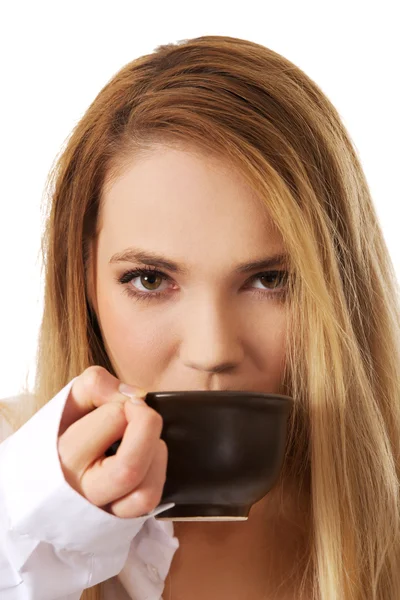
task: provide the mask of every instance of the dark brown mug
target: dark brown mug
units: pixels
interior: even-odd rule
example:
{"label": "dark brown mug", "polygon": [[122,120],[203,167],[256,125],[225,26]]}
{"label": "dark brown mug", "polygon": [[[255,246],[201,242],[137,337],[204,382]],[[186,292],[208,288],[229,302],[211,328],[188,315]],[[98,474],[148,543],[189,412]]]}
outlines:
{"label": "dark brown mug", "polygon": [[[167,391],[147,393],[145,402],[163,417],[163,426],[161,437],[167,444],[168,456],[166,479],[160,504],[175,503],[173,507],[162,512],[155,518],[169,520],[246,520],[252,505],[259,501],[272,489],[278,478],[282,466],[286,441],[287,419],[293,404],[293,399],[288,396],[245,391]],[[106,455],[115,454],[119,445],[119,440],[107,450]]]}

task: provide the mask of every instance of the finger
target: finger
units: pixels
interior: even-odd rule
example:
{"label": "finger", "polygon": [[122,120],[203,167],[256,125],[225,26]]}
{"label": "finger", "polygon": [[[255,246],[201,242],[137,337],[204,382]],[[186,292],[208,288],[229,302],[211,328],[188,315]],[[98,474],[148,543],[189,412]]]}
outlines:
{"label": "finger", "polygon": [[[81,486],[84,496],[97,506],[102,506],[124,496],[140,485],[145,478],[158,447],[161,428],[158,414],[145,405],[142,407],[138,405],[133,407],[138,417],[127,424],[121,443],[115,455],[100,459],[96,462],[82,475]],[[104,452],[112,442],[109,438],[102,446]]]}
{"label": "finger", "polygon": [[58,452],[64,473],[68,481],[76,489],[80,491],[80,480],[88,467],[103,454],[103,449],[122,437],[127,425],[124,407],[123,403],[116,402],[102,406],[81,418],[70,426],[58,439]]}
{"label": "finger", "polygon": [[116,516],[122,518],[132,518],[142,516],[152,511],[160,504],[162,496],[163,489],[166,479],[168,456],[167,444],[160,438],[156,451],[149,469],[145,477],[140,486],[125,496],[111,503],[107,507],[107,511]]}
{"label": "finger", "polygon": [[[139,477],[143,478],[149,467],[155,450],[158,439],[160,438],[163,427],[163,421],[162,416],[144,403],[143,404],[144,409],[138,411],[138,406],[128,401],[124,404],[124,408],[128,423],[116,453],[119,463],[123,468],[138,473]],[[140,421],[140,428],[137,426]]]}
{"label": "finger", "polygon": [[[67,428],[73,423],[98,407],[109,402],[125,402],[127,397],[119,391],[120,381],[101,366],[95,365],[87,368],[73,383],[67,399],[60,424],[59,435],[62,435]],[[146,392],[140,388],[133,386],[138,397],[144,398]]]}

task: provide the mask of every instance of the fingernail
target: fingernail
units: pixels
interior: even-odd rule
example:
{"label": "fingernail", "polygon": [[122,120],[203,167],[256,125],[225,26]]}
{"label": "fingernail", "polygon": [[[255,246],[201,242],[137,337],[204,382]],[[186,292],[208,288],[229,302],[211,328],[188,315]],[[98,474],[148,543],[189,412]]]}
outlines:
{"label": "fingernail", "polygon": [[[136,388],[125,383],[121,383],[119,387],[119,392],[124,395],[128,397],[133,403],[138,404],[144,404],[144,398],[146,395],[146,391],[141,388]],[[142,400],[139,399],[142,398]]]}

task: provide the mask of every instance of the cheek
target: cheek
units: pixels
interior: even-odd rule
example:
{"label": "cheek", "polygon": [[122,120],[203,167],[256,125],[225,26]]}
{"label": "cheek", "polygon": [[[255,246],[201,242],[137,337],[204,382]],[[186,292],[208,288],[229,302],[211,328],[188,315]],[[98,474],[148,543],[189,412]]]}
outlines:
{"label": "cheek", "polygon": [[257,345],[259,361],[262,366],[262,372],[267,375],[269,380],[274,386],[280,382],[285,362],[286,352],[286,333],[287,321],[285,311],[279,308],[270,313],[267,318],[260,318],[258,321],[258,328],[253,330],[253,349]]}
{"label": "cheek", "polygon": [[98,293],[98,314],[102,333],[107,352],[120,379],[144,387],[154,379],[155,374],[159,372],[171,345],[171,336],[167,337],[166,332],[170,329],[160,324],[160,318],[154,318],[155,313],[147,306],[142,309],[136,302],[119,293],[115,294],[111,297]]}
{"label": "cheek", "polygon": [[286,319],[284,313],[281,313],[277,319],[275,325],[274,332],[271,343],[271,346],[275,355],[274,364],[278,370],[282,368],[286,353],[286,330],[287,324]]}
{"label": "cheek", "polygon": [[276,333],[274,343],[275,356],[274,363],[274,374],[275,372],[274,380],[275,380],[274,384],[279,393],[283,380],[283,376],[286,363],[287,349],[286,341],[287,327],[287,320],[283,316]]}

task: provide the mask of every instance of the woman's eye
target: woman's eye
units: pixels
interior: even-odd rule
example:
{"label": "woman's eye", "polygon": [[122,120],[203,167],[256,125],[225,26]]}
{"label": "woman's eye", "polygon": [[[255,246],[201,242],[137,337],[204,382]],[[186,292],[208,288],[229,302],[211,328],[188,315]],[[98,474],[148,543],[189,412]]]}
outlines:
{"label": "woman's eye", "polygon": [[[118,278],[118,282],[125,285],[130,284],[126,288],[126,293],[130,296],[134,296],[139,299],[146,299],[156,298],[162,295],[167,291],[170,278],[163,273],[151,267],[147,267],[128,271]],[[276,270],[256,274],[250,279],[250,283],[259,281],[261,286],[249,286],[254,292],[262,297],[278,297],[279,294],[285,294],[288,272],[284,270]],[[164,281],[166,285],[162,287]]]}
{"label": "woman's eye", "polygon": [[157,274],[152,274],[148,275],[143,275],[137,278],[139,279],[139,283],[146,289],[150,291],[155,291],[159,286],[162,281],[162,277],[161,277]]}
{"label": "woman's eye", "polygon": [[282,285],[286,284],[288,272],[280,269],[280,271],[272,271],[264,273],[258,274],[254,277],[254,280],[260,280],[262,283],[262,288],[257,289],[266,289],[266,285],[269,290],[282,287]]}
{"label": "woman's eye", "polygon": [[139,291],[147,291],[151,292],[160,291],[160,286],[163,281],[166,281],[167,277],[159,272],[157,271],[142,271],[130,274],[129,279],[133,287]]}

